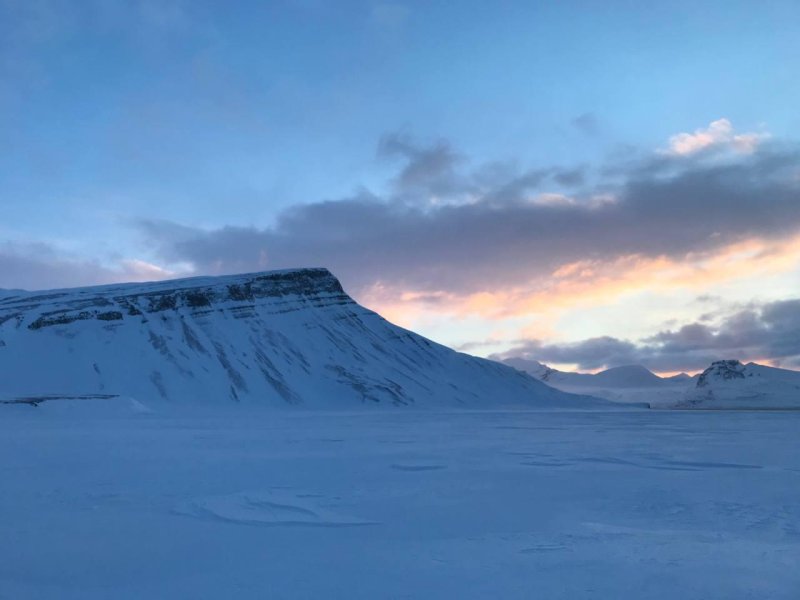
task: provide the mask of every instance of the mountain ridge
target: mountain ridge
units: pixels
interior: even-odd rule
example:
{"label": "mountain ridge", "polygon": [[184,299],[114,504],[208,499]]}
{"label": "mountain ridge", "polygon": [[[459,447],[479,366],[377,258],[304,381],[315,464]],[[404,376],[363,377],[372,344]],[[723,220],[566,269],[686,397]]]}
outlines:
{"label": "mountain ridge", "polygon": [[600,387],[604,386],[617,387],[646,387],[671,385],[684,381],[684,378],[668,377],[660,377],[642,365],[623,365],[611,368],[595,373],[584,373],[561,371],[534,360],[516,357],[504,359],[500,362],[523,371],[548,383],[579,387]]}
{"label": "mountain ridge", "polygon": [[621,403],[644,403],[653,408],[708,409],[750,409],[755,410],[800,408],[800,371],[772,367],[752,362],[745,364],[736,359],[716,360],[701,373],[691,376],[684,374],[661,378],[642,366],[616,367],[595,374],[571,373],[556,370],[536,361],[512,357],[502,362],[519,369],[525,369],[528,373],[554,388],[573,393],[579,392]]}

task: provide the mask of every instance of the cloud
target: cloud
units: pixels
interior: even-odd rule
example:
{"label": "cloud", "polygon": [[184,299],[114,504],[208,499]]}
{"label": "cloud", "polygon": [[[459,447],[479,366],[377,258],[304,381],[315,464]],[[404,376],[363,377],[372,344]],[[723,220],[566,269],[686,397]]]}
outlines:
{"label": "cloud", "polygon": [[680,133],[670,137],[667,153],[682,156],[686,156],[714,149],[722,148],[745,154],[752,154],[760,144],[769,137],[767,133],[749,133],[739,134],[735,133],[732,123],[727,119],[723,118],[710,123],[707,128],[700,128],[691,133]]}
{"label": "cloud", "polygon": [[464,159],[445,141],[438,141],[428,146],[419,144],[407,135],[393,133],[382,136],[378,144],[378,156],[389,159],[398,158],[405,159],[405,164],[394,180],[395,190],[406,198],[412,195],[419,195],[428,201],[430,197],[453,196],[467,191],[471,186],[457,173],[457,166]]}
{"label": "cloud", "polygon": [[[752,240],[785,241],[800,233],[800,182],[791,175],[799,153],[791,146],[761,147],[758,152],[723,164],[694,163],[662,157],[626,167],[620,183],[597,182],[576,193],[565,194],[553,180],[563,169],[498,170],[486,177],[485,170],[460,168],[460,155],[444,142],[423,146],[401,136],[385,136],[378,147],[381,155],[402,160],[390,193],[381,196],[364,190],[350,197],[295,206],[279,215],[273,227],[191,228],[161,221],[141,221],[138,226],[163,262],[190,264],[199,272],[217,273],[308,265],[327,265],[356,293],[379,282],[396,290],[463,295],[535,286],[572,265],[584,266],[560,281],[587,280],[580,273],[603,271],[604,265],[632,268],[637,261],[650,267],[702,260]],[[442,202],[431,204],[416,199],[433,193],[442,195]],[[760,252],[781,250],[761,245]]]}
{"label": "cloud", "polygon": [[175,277],[177,273],[137,259],[121,259],[111,266],[103,265],[97,261],[78,258],[59,251],[51,245],[40,243],[16,243],[6,242],[0,244],[0,288],[8,288],[33,290],[92,285],[125,281],[148,281]]}
{"label": "cloud", "polygon": [[800,368],[800,299],[787,299],[750,307],[719,319],[716,324],[696,322],[686,324],[676,329],[666,330],[636,342],[609,337],[602,337],[564,344],[547,344],[537,340],[526,341],[507,351],[493,357],[499,358],[521,357],[546,363],[575,364],[579,370],[593,370],[631,364],[642,364],[654,370],[664,372],[697,370],[715,360],[731,358],[768,363],[789,368]]}
{"label": "cloud", "polygon": [[386,2],[373,5],[370,9],[369,15],[369,19],[371,23],[382,30],[394,30],[402,28],[409,19],[410,12],[407,6],[397,3]]}
{"label": "cloud", "polygon": [[[791,338],[770,346],[764,331],[773,318],[771,306],[756,310],[747,335],[762,342],[746,346],[743,334],[747,315],[721,325],[713,300],[693,301],[710,293],[724,296],[734,283],[738,288],[796,271],[800,257],[800,148],[788,142],[764,141],[750,153],[734,153],[721,162],[700,156],[657,153],[599,168],[551,166],[522,167],[512,162],[476,164],[443,139],[426,144],[404,134],[387,134],[379,141],[377,155],[397,168],[382,191],[360,190],[347,197],[296,205],[279,214],[269,228],[230,226],[205,229],[162,220],[142,219],[133,222],[143,239],[147,263],[114,260],[104,264],[63,255],[51,247],[0,247],[0,286],[31,288],[161,278],[169,273],[218,274],[304,266],[326,266],[336,273],[356,299],[407,326],[418,325],[430,335],[438,331],[461,332],[450,344],[489,341],[486,353],[516,343],[514,350],[547,362],[565,361],[589,369],[636,361],[660,370],[695,369],[725,355],[793,361]],[[546,344],[545,339],[576,339],[562,330],[579,331],[579,325],[564,325],[573,316],[617,303],[626,295],[672,296],[680,291],[694,307],[647,323],[646,328],[673,319],[668,329],[648,339],[626,340],[601,335],[569,344]],[[689,322],[692,327],[675,329],[674,323]]]}
{"label": "cloud", "polygon": [[590,112],[586,112],[572,119],[571,124],[574,127],[579,131],[584,134],[591,137],[598,135],[600,128],[599,120],[595,114]]}

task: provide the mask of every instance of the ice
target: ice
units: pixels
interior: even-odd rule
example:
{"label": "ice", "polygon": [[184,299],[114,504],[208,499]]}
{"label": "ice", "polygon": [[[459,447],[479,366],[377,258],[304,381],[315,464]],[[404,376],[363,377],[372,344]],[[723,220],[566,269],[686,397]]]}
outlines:
{"label": "ice", "polygon": [[12,599],[267,598],[491,598],[796,599],[800,591],[800,493],[799,412],[595,411],[415,411],[295,412],[248,409],[169,410],[158,404],[145,412],[125,399],[0,406],[0,597]]}

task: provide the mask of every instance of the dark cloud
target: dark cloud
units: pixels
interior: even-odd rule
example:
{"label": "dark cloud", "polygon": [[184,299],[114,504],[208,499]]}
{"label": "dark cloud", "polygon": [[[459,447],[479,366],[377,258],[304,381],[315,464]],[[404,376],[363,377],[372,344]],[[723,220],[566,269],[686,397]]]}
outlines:
{"label": "dark cloud", "polygon": [[416,194],[450,195],[462,193],[470,187],[468,183],[457,171],[457,166],[464,159],[445,141],[439,141],[431,145],[422,145],[415,142],[410,136],[394,133],[382,137],[378,145],[378,156],[386,158],[405,158],[405,163],[394,182],[398,192],[406,194]]}
{"label": "dark cloud", "polygon": [[597,117],[594,113],[584,113],[571,120],[571,125],[584,134],[590,136],[596,136],[599,132],[599,121]]}
{"label": "dark cloud", "polygon": [[[664,157],[628,165],[619,184],[599,186],[614,199],[602,201],[590,189],[564,201],[538,201],[536,194],[559,177],[575,182],[585,177],[584,172],[549,168],[521,171],[511,168],[461,169],[462,158],[444,141],[423,147],[404,136],[386,136],[379,145],[380,155],[402,159],[394,192],[384,197],[362,192],[350,198],[295,206],[280,215],[272,228],[225,227],[213,230],[193,229],[166,222],[144,221],[139,226],[162,259],[172,263],[189,263],[200,273],[218,273],[309,265],[327,265],[355,292],[378,281],[421,291],[473,292],[514,285],[548,275],[564,264],[586,259],[611,260],[624,255],[666,256],[679,260],[691,253],[710,251],[752,237],[774,239],[800,232],[800,182],[795,172],[799,154],[792,148],[774,146],[734,161],[697,161]],[[438,204],[419,202],[427,194],[442,195]]]}
{"label": "dark cloud", "polygon": [[39,243],[29,243],[25,244],[6,242],[0,244],[0,289],[6,288],[34,290],[93,285],[123,281],[134,281],[159,279],[170,275],[147,263],[133,261],[121,261],[110,267],[96,261],[74,258],[59,252],[51,245]]}
{"label": "dark cloud", "polygon": [[565,187],[576,187],[582,185],[585,181],[585,173],[583,169],[579,168],[575,168],[575,169],[561,170],[554,173],[553,178],[557,183]]}
{"label": "dark cloud", "polygon": [[637,348],[633,343],[606,336],[588,339],[577,343],[560,345],[546,344],[537,340],[528,341],[509,351],[492,357],[502,359],[516,357],[522,357],[546,363],[559,363],[578,364],[580,369],[591,370],[607,366],[626,365],[633,364],[638,362]]}
{"label": "dark cloud", "polygon": [[695,370],[702,368],[714,360],[734,358],[744,361],[768,359],[787,368],[800,368],[800,299],[790,299],[766,304],[734,313],[715,325],[697,322],[685,325],[675,330],[662,331],[637,343],[609,337],[594,338],[571,344],[544,344],[538,340],[527,341],[495,358],[521,357],[542,362],[577,364],[582,371],[631,364],[642,364],[657,371]]}

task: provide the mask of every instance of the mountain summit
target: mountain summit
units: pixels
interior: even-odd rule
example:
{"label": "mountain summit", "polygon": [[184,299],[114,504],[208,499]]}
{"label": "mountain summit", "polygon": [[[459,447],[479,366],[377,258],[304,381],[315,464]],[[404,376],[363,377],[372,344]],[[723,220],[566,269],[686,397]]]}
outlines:
{"label": "mountain summit", "polygon": [[92,395],[128,396],[144,402],[195,403],[245,402],[253,404],[296,405],[329,408],[376,404],[436,406],[586,406],[597,402],[557,391],[510,367],[457,352],[392,324],[353,301],[327,269],[298,269],[229,276],[196,278],[140,284],[126,284],[37,292],[10,292],[0,297],[0,393],[4,399]]}
{"label": "mountain summit", "polygon": [[610,389],[627,388],[645,388],[670,385],[675,382],[669,379],[660,377],[642,365],[630,365],[615,367],[596,373],[583,373],[560,371],[537,361],[520,358],[503,359],[503,363],[525,372],[536,378],[556,387],[563,386],[600,388],[606,387]]}
{"label": "mountain summit", "polygon": [[679,403],[679,407],[686,408],[721,409],[800,409],[800,372],[792,370],[771,367],[751,362],[744,364],[737,360],[721,360],[713,362],[700,376],[695,386],[687,391],[683,400]]}

